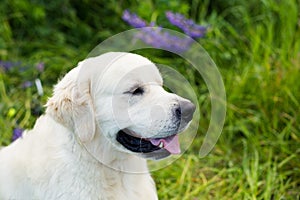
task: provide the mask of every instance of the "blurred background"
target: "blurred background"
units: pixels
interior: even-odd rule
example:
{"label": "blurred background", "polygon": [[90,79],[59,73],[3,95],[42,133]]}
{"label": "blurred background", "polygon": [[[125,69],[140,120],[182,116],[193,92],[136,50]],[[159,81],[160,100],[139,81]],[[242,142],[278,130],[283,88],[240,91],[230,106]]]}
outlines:
{"label": "blurred background", "polygon": [[209,123],[210,111],[210,101],[208,89],[200,76],[186,63],[173,54],[161,51],[145,50],[140,53],[159,63],[170,64],[187,78],[197,93],[201,116],[198,133],[193,143],[186,153],[170,166],[153,173],[160,199],[178,199],[182,200],[211,199],[300,199],[300,44],[300,2],[296,0],[283,1],[277,0],[231,0],[227,1],[213,0],[142,0],[103,1],[89,0],[78,1],[58,0],[47,1],[39,0],[2,0],[0,6],[0,145],[5,146],[21,135],[23,130],[32,127],[35,121],[44,111],[44,105],[51,94],[53,84],[88,54],[98,44],[109,37],[132,28],[134,24],[124,15],[124,10],[130,12],[131,17],[140,19],[149,24],[153,24],[185,33],[182,27],[174,25],[168,18],[166,12],[176,13],[187,20],[193,28],[203,27],[201,37],[195,37],[213,59],[222,74],[227,94],[227,115],[222,135],[212,152],[204,158],[199,158],[198,153]]}

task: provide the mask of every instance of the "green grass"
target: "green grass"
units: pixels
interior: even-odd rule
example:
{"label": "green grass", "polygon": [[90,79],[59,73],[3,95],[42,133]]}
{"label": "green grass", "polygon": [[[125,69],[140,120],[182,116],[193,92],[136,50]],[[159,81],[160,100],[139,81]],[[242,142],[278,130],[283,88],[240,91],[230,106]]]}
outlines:
{"label": "green grass", "polygon": [[[184,199],[188,200],[203,199],[258,199],[292,199],[300,199],[300,56],[300,24],[299,4],[296,0],[286,1],[264,0],[236,1],[208,1],[161,1],[157,0],[141,2],[129,1],[117,6],[112,1],[104,6],[107,11],[103,11],[101,2],[90,7],[90,2],[86,1],[81,8],[86,10],[86,14],[76,15],[76,4],[65,3],[66,13],[62,22],[54,17],[60,6],[59,1],[46,8],[42,3],[35,6],[36,14],[26,14],[28,2],[21,5],[16,5],[18,1],[8,1],[0,6],[0,32],[0,56],[2,60],[22,61],[28,68],[25,74],[18,71],[0,72],[0,145],[10,144],[12,130],[18,125],[23,128],[31,128],[37,116],[32,115],[32,108],[43,105],[51,94],[52,84],[86,55],[92,47],[107,37],[130,28],[120,20],[121,12],[128,7],[148,20],[155,19],[160,24],[165,24],[164,11],[168,9],[181,12],[199,22],[210,25],[210,30],[206,38],[199,40],[217,64],[223,77],[227,95],[227,113],[225,125],[221,136],[213,151],[206,158],[199,158],[198,154],[209,122],[210,104],[208,91],[200,76],[189,69],[185,69],[180,60],[161,57],[157,58],[165,63],[176,63],[180,71],[189,75],[189,79],[198,93],[202,116],[200,121],[198,134],[192,145],[184,155],[170,166],[152,173],[156,182],[160,199]],[[38,77],[43,81],[46,96],[39,97],[34,87],[23,89],[19,86],[26,80],[33,80]],[[34,65],[41,61],[45,63],[46,69],[41,75],[35,72]],[[51,20],[46,20],[43,14],[50,11],[54,12]],[[76,27],[76,23],[81,30],[75,34]],[[29,27],[37,27],[35,31]],[[96,9],[102,10],[99,14]],[[105,12],[115,13],[109,15]]]}

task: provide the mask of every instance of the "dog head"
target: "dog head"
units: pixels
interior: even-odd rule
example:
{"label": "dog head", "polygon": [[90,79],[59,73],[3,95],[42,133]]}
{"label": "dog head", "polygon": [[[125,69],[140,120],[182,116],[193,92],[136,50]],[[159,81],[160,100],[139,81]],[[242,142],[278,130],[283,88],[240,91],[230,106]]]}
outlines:
{"label": "dog head", "polygon": [[123,53],[111,52],[97,57],[89,58],[79,63],[78,67],[68,73],[56,87],[53,96],[48,103],[47,112],[63,123],[68,124],[85,144],[95,139],[95,135],[105,138],[115,149],[119,151],[137,155],[145,158],[160,159],[168,156],[171,154],[180,154],[180,148],[178,138],[178,134],[187,128],[192,118],[196,107],[190,101],[163,89],[163,80],[156,66],[150,61],[144,57],[130,53]]}

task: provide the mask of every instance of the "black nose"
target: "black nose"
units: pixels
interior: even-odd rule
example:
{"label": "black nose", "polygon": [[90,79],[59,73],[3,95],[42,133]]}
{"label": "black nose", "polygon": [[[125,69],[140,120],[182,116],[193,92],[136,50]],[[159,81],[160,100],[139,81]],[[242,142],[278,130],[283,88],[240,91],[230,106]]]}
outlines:
{"label": "black nose", "polygon": [[196,106],[192,103],[188,101],[180,101],[178,106],[175,111],[176,117],[181,120],[185,120],[183,121],[187,122],[191,121],[192,118],[195,110],[196,108]]}

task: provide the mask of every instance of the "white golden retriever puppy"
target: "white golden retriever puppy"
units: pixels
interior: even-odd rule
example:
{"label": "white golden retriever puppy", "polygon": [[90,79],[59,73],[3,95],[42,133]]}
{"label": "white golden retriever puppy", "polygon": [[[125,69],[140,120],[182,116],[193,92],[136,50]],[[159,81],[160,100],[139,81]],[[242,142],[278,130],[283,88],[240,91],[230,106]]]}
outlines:
{"label": "white golden retriever puppy", "polygon": [[156,188],[147,168],[146,158],[153,159],[160,159],[180,152],[178,133],[184,130],[192,119],[195,107],[191,102],[176,95],[165,91],[162,86],[163,82],[158,70],[154,64],[144,57],[135,54],[111,52],[97,57],[89,58],[79,63],[77,67],[70,71],[55,87],[53,96],[48,101],[45,114],[38,119],[33,129],[24,133],[23,137],[0,150],[0,200],[14,199],[73,200],[79,199],[84,200],[89,199],[148,200],[157,199]]}

